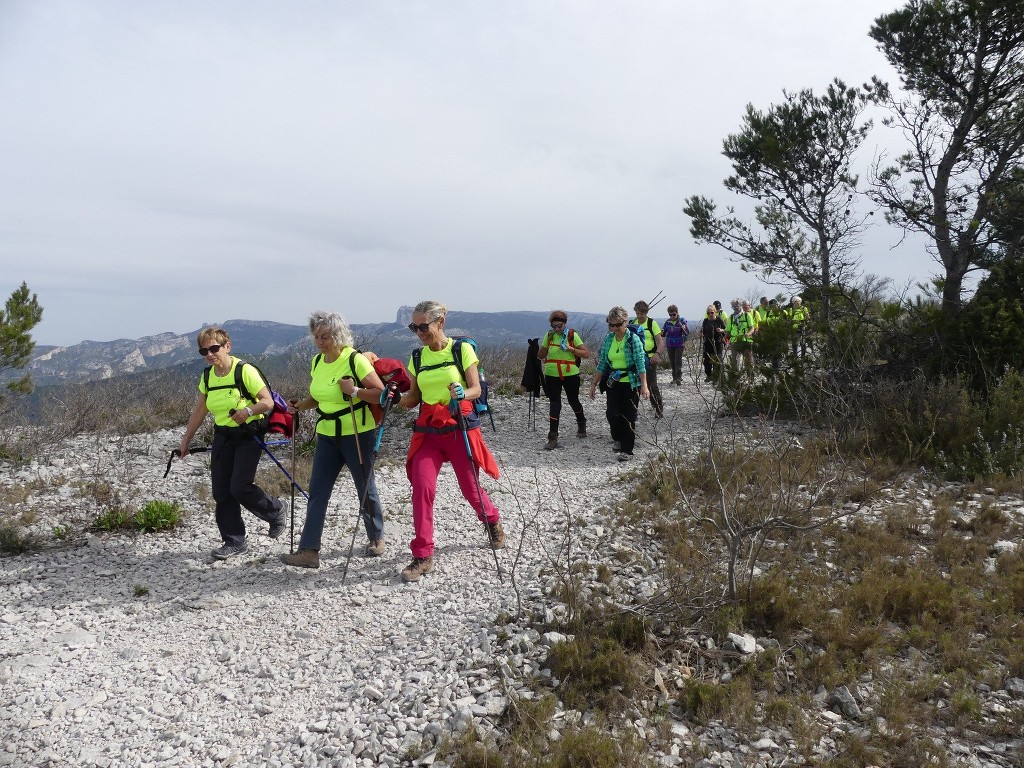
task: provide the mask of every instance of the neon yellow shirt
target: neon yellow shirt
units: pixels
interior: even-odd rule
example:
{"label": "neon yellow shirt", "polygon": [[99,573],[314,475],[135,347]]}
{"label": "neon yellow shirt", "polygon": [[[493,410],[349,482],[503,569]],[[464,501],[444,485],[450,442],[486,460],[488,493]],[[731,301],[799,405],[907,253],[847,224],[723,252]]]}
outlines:
{"label": "neon yellow shirt", "polygon": [[319,410],[327,414],[333,414],[341,412],[338,420],[321,418],[316,424],[316,433],[335,438],[339,425],[341,436],[353,435],[353,418],[349,408],[355,403],[355,425],[359,433],[370,431],[376,428],[377,424],[367,403],[357,398],[353,400],[343,394],[339,382],[346,376],[352,377],[352,363],[354,362],[356,376],[360,382],[374,370],[371,362],[351,347],[344,347],[336,360],[330,363],[325,362],[323,356],[316,356],[311,364],[310,396],[317,401]]}
{"label": "neon yellow shirt", "polygon": [[628,363],[624,347],[631,332],[627,330],[626,336],[620,341],[613,337],[608,351],[607,358],[609,366],[616,370],[623,371],[628,368]]}
{"label": "neon yellow shirt", "polygon": [[[230,414],[230,410],[239,410],[251,406],[251,402],[245,394],[235,387],[235,367],[242,364],[242,382],[252,393],[257,394],[266,387],[255,367],[247,364],[232,356],[230,368],[225,376],[220,376],[211,368],[209,376],[209,391],[204,381],[204,376],[200,377],[198,390],[206,396],[206,406],[213,416],[216,426],[238,427]],[[261,420],[264,416],[260,414],[247,419],[247,424]]]}
{"label": "neon yellow shirt", "polygon": [[[453,347],[454,339],[449,338],[442,350],[436,352],[425,346],[420,351],[421,371],[417,374],[414,368],[412,355],[407,364],[408,371],[416,379],[423,403],[447,405],[451,399],[448,388],[451,383],[459,383],[466,387],[466,382],[461,380],[458,369],[454,364]],[[477,355],[470,342],[462,342],[461,347],[461,358],[464,371],[471,366],[478,363]]]}
{"label": "neon yellow shirt", "polygon": [[[544,363],[543,374],[549,376],[566,376],[579,375],[579,368],[575,362],[575,355],[570,351],[561,349],[562,336],[571,329],[565,328],[561,334],[550,331],[545,335],[543,344],[548,350]],[[573,330],[572,339],[567,342],[567,346],[576,347],[583,345],[581,337]]]}
{"label": "neon yellow shirt", "polygon": [[650,331],[647,327],[647,321],[641,324],[635,316],[628,323],[643,329],[643,340],[645,353],[649,356],[655,352],[657,348],[657,338],[661,333],[661,327],[655,320],[648,318],[651,325]]}

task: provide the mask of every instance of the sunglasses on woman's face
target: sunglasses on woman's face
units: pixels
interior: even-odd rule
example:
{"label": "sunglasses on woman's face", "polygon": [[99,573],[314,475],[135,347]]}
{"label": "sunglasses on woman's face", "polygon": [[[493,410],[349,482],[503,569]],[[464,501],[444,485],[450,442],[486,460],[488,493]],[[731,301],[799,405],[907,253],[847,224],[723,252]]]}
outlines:
{"label": "sunglasses on woman's face", "polygon": [[608,322],[608,326],[611,328],[618,328],[623,326],[625,322],[614,323]]}
{"label": "sunglasses on woman's face", "polygon": [[430,326],[433,321],[429,321],[431,322],[415,324],[417,323],[410,323],[408,327],[410,331],[415,333],[418,332],[425,333],[429,330]]}
{"label": "sunglasses on woman's face", "polygon": [[198,351],[201,356],[205,356],[208,354],[216,354],[221,349],[223,345],[218,344],[214,344],[207,347],[199,347]]}

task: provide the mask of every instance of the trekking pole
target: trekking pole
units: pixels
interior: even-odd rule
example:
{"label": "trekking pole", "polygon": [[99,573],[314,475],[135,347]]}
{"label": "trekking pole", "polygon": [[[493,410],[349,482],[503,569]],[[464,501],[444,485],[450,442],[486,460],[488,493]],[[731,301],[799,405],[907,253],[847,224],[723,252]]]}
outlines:
{"label": "trekking pole", "polygon": [[[298,490],[308,502],[309,496],[296,482],[292,476],[270,450],[264,441],[256,434],[255,430],[249,429],[250,434],[284,474],[292,484],[293,488]],[[233,415],[236,411],[233,409],[229,411],[229,415]]]}
{"label": "trekking pole", "polygon": [[[368,483],[366,469],[363,464],[363,460],[360,442],[355,418],[354,407],[350,406],[349,410],[351,419],[355,444],[361,472],[363,476],[364,484],[364,493],[368,487]],[[359,525],[362,518],[363,505],[365,497],[365,493],[361,495],[355,526],[354,525],[348,553],[343,573],[343,582],[349,566]],[[337,428],[340,433],[340,422],[337,422]],[[344,376],[343,379],[351,379],[351,376]],[[338,438],[340,444],[341,435],[339,433]]]}
{"label": "trekking pole", "polygon": [[474,458],[468,436],[468,429],[464,415],[461,409],[460,401],[453,399],[449,402],[453,417],[457,418],[473,473],[475,483],[478,493],[478,502],[487,538],[488,546],[491,550],[494,558],[499,583],[503,583],[503,574],[498,559],[496,550],[491,545],[490,531],[487,526],[487,521],[484,513],[483,494],[479,479],[479,471]]}
{"label": "trekking pole", "polygon": [[[163,478],[167,477],[171,468],[172,462],[175,457],[180,457],[180,451],[177,449],[173,449],[170,453]],[[189,454],[206,452],[210,449],[205,446],[197,446],[195,447],[189,447]]]}
{"label": "trekking pole", "polygon": [[[293,482],[290,488],[290,554],[294,554],[295,493],[295,486]],[[294,477],[296,470],[296,454],[295,443],[299,425],[297,419],[294,419],[291,440],[291,464],[292,476]]]}
{"label": "trekking pole", "polygon": [[[369,486],[374,474],[375,460],[378,455],[384,431],[385,422],[393,404],[397,391],[393,390],[393,395],[389,397],[383,408],[380,424],[377,429],[377,433],[371,455],[369,459],[369,470],[365,480],[364,487],[359,504],[360,512],[364,507],[368,496]],[[353,533],[349,553],[343,571],[341,583],[344,584],[346,579],[355,537],[359,522],[358,518]]]}

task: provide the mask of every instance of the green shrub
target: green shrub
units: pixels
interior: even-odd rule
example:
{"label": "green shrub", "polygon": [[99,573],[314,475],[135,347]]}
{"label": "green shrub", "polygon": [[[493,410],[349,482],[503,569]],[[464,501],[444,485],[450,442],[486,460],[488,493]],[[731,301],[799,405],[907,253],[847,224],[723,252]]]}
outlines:
{"label": "green shrub", "polygon": [[637,768],[654,765],[653,760],[646,756],[646,749],[635,736],[615,738],[593,726],[579,730],[570,730],[562,734],[563,738],[553,745],[551,755],[541,764],[546,768]]}
{"label": "green shrub", "polygon": [[36,537],[19,526],[13,523],[6,521],[0,524],[0,553],[9,554],[22,554],[39,549],[39,543]]}
{"label": "green shrub", "polygon": [[158,500],[150,500],[133,516],[133,525],[141,532],[157,532],[171,529],[177,526],[181,520],[181,507],[176,503]]}
{"label": "green shrub", "polygon": [[642,674],[638,661],[627,653],[617,640],[607,637],[595,637],[579,634],[576,638],[556,645],[551,650],[545,665],[551,669],[553,675],[561,680],[559,695],[568,707],[586,710],[598,705],[609,711],[619,711],[624,700],[632,699],[641,687]]}
{"label": "green shrub", "polygon": [[110,532],[131,527],[131,516],[127,511],[120,507],[112,507],[98,515],[94,520],[92,526],[96,530]]}

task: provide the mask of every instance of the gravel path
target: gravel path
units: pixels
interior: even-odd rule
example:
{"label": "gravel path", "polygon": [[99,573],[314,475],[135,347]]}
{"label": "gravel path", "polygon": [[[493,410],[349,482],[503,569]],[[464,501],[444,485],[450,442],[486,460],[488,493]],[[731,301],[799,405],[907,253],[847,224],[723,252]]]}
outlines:
{"label": "gravel path", "polygon": [[[416,584],[402,584],[398,572],[407,564],[412,533],[409,488],[402,463],[409,433],[403,420],[393,416],[377,470],[385,508],[388,550],[381,559],[364,558],[361,528],[346,582],[341,577],[356,511],[350,481],[340,480],[325,536],[320,571],[288,569],[276,557],[288,549],[287,535],[276,542],[263,535],[264,525],[247,514],[249,553],[223,563],[210,560],[209,551],[220,542],[207,504],[209,483],[204,455],[177,462],[163,481],[167,451],[177,444],[179,430],[112,441],[81,435],[26,468],[0,464],[0,482],[10,495],[23,488],[30,494],[15,507],[34,510],[37,528],[49,532],[59,521],[90,519],[89,489],[106,481],[129,507],[154,498],[179,501],[189,514],[184,525],[168,535],[80,535],[67,546],[0,561],[0,741],[0,765],[146,766],[309,765],[365,766],[409,764],[402,756],[426,752],[439,736],[497,719],[516,677],[536,671],[533,650],[544,640],[527,630],[500,639],[494,620],[502,612],[515,613],[520,602],[543,599],[541,573],[564,535],[568,511],[584,526],[629,489],[624,477],[657,442],[697,439],[703,406],[692,384],[664,389],[667,417],[655,425],[647,408],[637,459],[621,466],[611,452],[601,398],[587,406],[591,436],[579,441],[567,423],[560,450],[544,452],[547,400],[538,401],[537,432],[527,431],[527,400],[497,401],[498,431],[485,434],[504,472],[501,481],[482,480],[504,516],[510,547],[498,554],[505,577],[500,582],[484,531],[460,496],[449,468],[443,470],[436,507],[436,570]],[[580,537],[592,546],[613,547],[605,536]]]}

